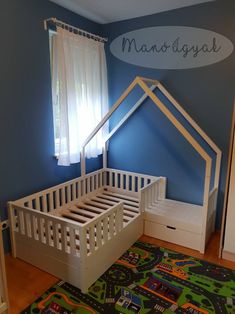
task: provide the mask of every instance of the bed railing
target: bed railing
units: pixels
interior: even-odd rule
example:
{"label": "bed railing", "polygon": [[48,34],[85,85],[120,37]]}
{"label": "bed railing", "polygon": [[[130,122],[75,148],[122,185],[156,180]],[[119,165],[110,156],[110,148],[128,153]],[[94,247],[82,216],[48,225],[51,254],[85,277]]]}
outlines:
{"label": "bed railing", "polygon": [[[101,214],[97,218],[90,221],[84,225],[81,229],[81,248],[83,256],[88,256],[105,244],[120,232],[122,231],[123,227],[123,203],[118,203],[105,212]],[[87,241],[85,240],[87,237]]]}
{"label": "bed railing", "polygon": [[137,192],[148,184],[156,180],[156,177],[132,172],[128,172],[114,169],[105,168],[88,174],[84,177],[80,177],[64,183],[17,200],[15,203],[21,206],[29,208],[46,213],[62,207],[71,202],[76,202],[80,198],[86,195],[97,191],[105,186],[116,188],[131,192]]}
{"label": "bed railing", "polygon": [[[40,242],[42,244],[46,244],[52,249],[59,250],[71,254],[75,255],[79,253],[79,244],[80,234],[79,223],[71,223],[59,217],[54,217],[46,213],[42,213],[22,206],[19,206],[13,203],[10,203],[11,209],[13,213],[12,217],[13,231],[19,233],[21,236],[30,238],[32,245],[34,241]],[[13,246],[13,254],[15,255],[15,249]],[[15,243],[12,241],[13,245]]]}
{"label": "bed railing", "polygon": [[88,193],[96,191],[104,186],[104,173],[103,169],[91,173],[84,177],[80,177],[64,183],[28,196],[17,201],[17,204],[46,213],[64,206],[69,203],[75,201],[79,198]]}
{"label": "bed railing", "polygon": [[156,204],[157,201],[161,199],[165,199],[166,193],[166,178],[162,177],[159,177],[158,179],[149,184],[145,187],[141,189],[140,194],[141,192],[141,198],[140,196],[141,201],[140,208],[143,213],[147,208],[149,208],[155,204]]}
{"label": "bed railing", "polygon": [[[11,228],[11,239],[13,256],[16,256],[16,248],[14,236],[14,232],[18,232],[19,234],[28,238],[32,241],[38,241],[49,246],[53,249],[63,251],[69,254],[81,254],[81,250],[92,252],[94,248],[98,248],[102,244],[121,230],[123,215],[121,207],[116,205],[98,217],[97,220],[95,218],[84,224],[77,223],[72,223],[64,217],[51,216],[49,212],[62,207],[69,203],[74,202],[76,203],[78,199],[90,193],[96,192],[105,187],[126,190],[124,191],[137,194],[141,189],[147,185],[155,181],[156,177],[106,168],[89,174],[84,177],[78,178],[23,198],[14,202],[9,202],[9,212]],[[87,247],[82,248],[81,240],[84,236],[84,230],[86,230],[85,234],[91,239]]]}
{"label": "bed railing", "polygon": [[144,187],[150,183],[156,180],[157,177],[131,172],[123,171],[115,169],[111,169],[107,168],[105,169],[106,173],[106,186],[113,188],[119,189],[125,191],[136,193],[138,192]]}
{"label": "bed railing", "polygon": [[[54,217],[49,214],[33,210],[25,207],[10,203],[12,215],[12,219],[13,231],[26,238],[32,245],[36,241],[46,245],[50,247],[50,250],[60,251],[69,254],[86,257],[91,254],[101,246],[111,239],[123,229],[123,207],[122,203],[118,203],[97,217],[84,224],[77,222],[72,223],[64,218]],[[12,251],[14,256],[16,256],[16,249],[14,239],[12,240]]]}

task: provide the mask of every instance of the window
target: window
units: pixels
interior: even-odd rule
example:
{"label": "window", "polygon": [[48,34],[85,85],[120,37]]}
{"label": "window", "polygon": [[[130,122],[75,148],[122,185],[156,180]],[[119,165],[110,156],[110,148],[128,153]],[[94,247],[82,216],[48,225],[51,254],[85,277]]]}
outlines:
{"label": "window", "polygon": [[[80,153],[83,143],[108,110],[107,74],[104,47],[104,43],[68,31],[58,27],[56,32],[50,32],[51,65],[52,81],[52,93],[55,146],[55,153],[58,157],[58,165],[69,165],[80,161]],[[107,124],[88,145],[86,151],[87,158],[95,157],[102,152],[103,137],[108,131]]]}

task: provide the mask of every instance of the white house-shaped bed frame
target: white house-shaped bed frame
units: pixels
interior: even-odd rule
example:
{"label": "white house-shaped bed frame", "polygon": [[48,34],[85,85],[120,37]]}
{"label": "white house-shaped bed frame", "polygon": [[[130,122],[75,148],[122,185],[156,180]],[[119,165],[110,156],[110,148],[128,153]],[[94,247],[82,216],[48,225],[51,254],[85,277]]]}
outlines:
{"label": "white house-shaped bed frame", "polygon": [[[203,201],[203,205],[195,207],[195,205],[178,202],[170,203],[170,206],[174,206],[174,213],[178,212],[179,216],[182,206],[186,211],[190,211],[193,207],[195,210],[202,209],[202,221],[200,236],[200,249],[196,244],[195,248],[198,249],[203,253],[207,242],[211,234],[214,230],[215,224],[217,200],[220,174],[221,160],[222,153],[218,147],[190,116],[164,87],[159,81],[141,77],[136,77],[96,127],[83,144],[81,155],[81,172],[82,176],[86,176],[85,153],[85,149],[87,145],[110,118],[114,112],[122,103],[134,88],[138,86],[145,92],[139,100],[109,134],[104,142],[103,151],[103,167],[107,169],[107,142],[118,130],[136,110],[144,101],[148,96],[153,102],[192,146],[203,159],[206,165],[205,167]],[[216,161],[213,188],[210,191],[210,185],[212,174],[212,159],[202,146],[198,142],[189,132],[177,119],[158,97],[153,92],[157,87],[171,103],[197,132],[214,152],[216,156]],[[168,227],[170,234],[165,234],[164,230],[162,230],[162,219],[159,223],[154,211],[158,205],[146,209],[145,222],[145,234],[163,239],[171,242],[171,240],[176,243],[184,245],[184,240],[185,234],[183,233],[178,236],[183,240],[177,240],[176,234],[171,230],[176,230],[176,228],[171,226],[165,225]],[[170,214],[168,207],[166,215]]]}
{"label": "white house-shaped bed frame", "polygon": [[[78,287],[85,293],[94,282],[144,233],[151,236],[172,242],[204,252],[205,246],[209,237],[214,230],[216,206],[219,178],[221,155],[220,150],[186,113],[158,81],[137,77],[131,84],[94,130],[84,143],[81,155],[81,168],[82,176],[15,201],[9,203],[9,211],[12,251],[14,257],[18,257]],[[148,96],[195,149],[206,162],[203,205],[196,205],[166,199],[166,178],[107,168],[107,142],[120,127],[143,102]],[[127,96],[136,86],[140,86],[145,93],[134,106],[110,133],[105,140],[105,144],[103,148],[103,168],[88,174],[85,168],[85,150],[86,146]],[[157,87],[163,93],[197,131],[216,153],[216,164],[213,190],[210,190],[212,159],[200,145],[158,98],[152,91]]]}

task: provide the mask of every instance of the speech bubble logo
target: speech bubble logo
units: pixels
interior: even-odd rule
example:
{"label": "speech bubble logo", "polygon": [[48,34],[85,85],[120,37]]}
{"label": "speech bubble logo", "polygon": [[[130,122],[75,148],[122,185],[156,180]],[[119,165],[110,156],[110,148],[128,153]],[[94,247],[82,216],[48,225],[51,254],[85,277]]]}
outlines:
{"label": "speech bubble logo", "polygon": [[234,47],[233,43],[227,38],[225,36],[209,30],[191,27],[177,26],[156,26],[135,30],[121,35],[112,41],[110,45],[110,50],[113,55],[123,61],[135,65],[148,68],[163,69],[184,69],[195,68],[210,65],[221,61],[230,56],[233,51]]}

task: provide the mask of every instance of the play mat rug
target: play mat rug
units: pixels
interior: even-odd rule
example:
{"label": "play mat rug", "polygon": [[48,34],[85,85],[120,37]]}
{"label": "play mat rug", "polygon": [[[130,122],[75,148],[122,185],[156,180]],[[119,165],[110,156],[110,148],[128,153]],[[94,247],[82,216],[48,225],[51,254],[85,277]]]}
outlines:
{"label": "play mat rug", "polygon": [[82,294],[80,290],[64,282],[60,282],[47,291],[31,305],[20,314],[34,313],[51,314],[67,314],[72,313],[87,314],[106,313],[104,314],[121,313],[129,314],[134,313],[191,313],[196,314],[217,313],[215,314],[235,313],[235,271],[225,268],[188,256],[149,244],[138,241],[92,285],[88,294]]}

